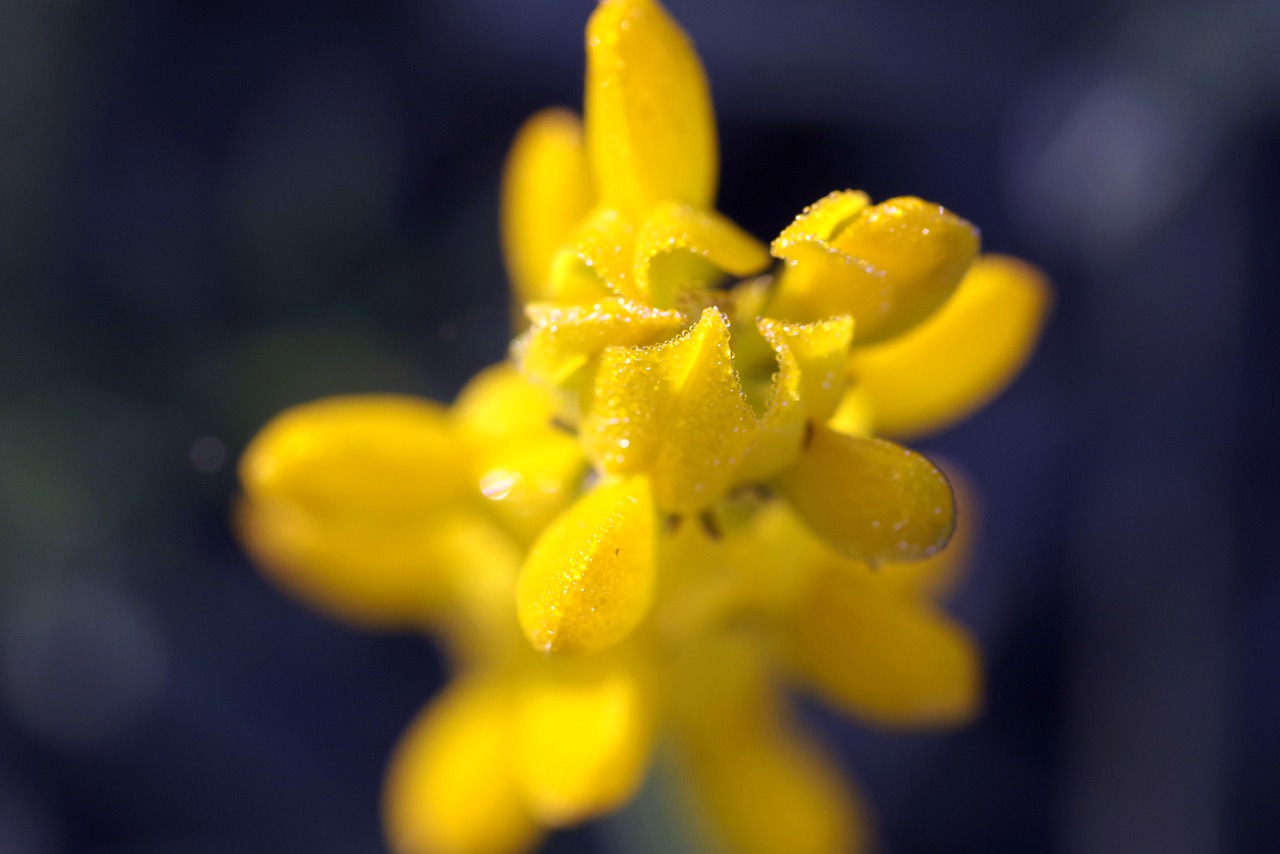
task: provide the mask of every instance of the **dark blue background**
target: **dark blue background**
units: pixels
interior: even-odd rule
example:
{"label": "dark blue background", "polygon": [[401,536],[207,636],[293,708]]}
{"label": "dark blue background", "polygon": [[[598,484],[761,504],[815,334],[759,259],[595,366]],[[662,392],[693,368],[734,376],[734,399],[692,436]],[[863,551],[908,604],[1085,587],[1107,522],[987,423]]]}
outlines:
{"label": "dark blue background", "polygon": [[[380,851],[376,789],[396,735],[443,678],[439,658],[420,638],[364,636],[305,611],[263,583],[236,548],[226,523],[237,454],[258,425],[284,406],[329,393],[397,389],[449,400],[470,373],[504,355],[507,309],[496,232],[497,179],[507,144],[521,120],[544,104],[579,104],[586,2],[116,2],[12,0],[0,6],[0,822],[0,851],[16,854],[350,854]],[[707,64],[721,124],[723,211],[766,240],[807,203],[842,186],[935,199],[982,226],[986,248],[1036,259],[1054,278],[1058,303],[1037,358],[1011,391],[977,418],[924,446],[967,466],[985,494],[985,545],[954,610],[979,634],[991,673],[986,714],[976,726],[951,735],[882,735],[805,708],[873,802],[887,852],[1267,852],[1280,850],[1280,686],[1280,454],[1276,453],[1280,226],[1280,6],[1260,1],[949,3],[932,0],[671,0]],[[558,837],[554,850],[619,850],[609,833],[590,828]]]}

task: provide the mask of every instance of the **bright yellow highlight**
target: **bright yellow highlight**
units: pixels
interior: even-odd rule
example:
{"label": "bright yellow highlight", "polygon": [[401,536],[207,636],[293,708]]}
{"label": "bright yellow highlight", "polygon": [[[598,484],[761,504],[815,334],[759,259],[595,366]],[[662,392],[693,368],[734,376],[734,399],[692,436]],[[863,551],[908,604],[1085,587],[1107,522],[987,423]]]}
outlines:
{"label": "bright yellow highlight", "polygon": [[1043,274],[1027,263],[1003,256],[983,256],[971,268],[953,297],[927,321],[891,342],[859,350],[850,363],[850,371],[874,410],[876,431],[896,437],[913,437],[943,430],[971,414],[1001,392],[1022,369],[1034,349],[1050,303],[1049,286]]}
{"label": "bright yellow highlight", "polygon": [[295,407],[269,422],[244,452],[235,524],[249,554],[283,587],[329,614],[362,626],[426,629],[439,637],[458,676],[409,728],[388,767],[384,803],[385,835],[394,854],[529,854],[546,832],[623,808],[658,764],[712,849],[747,854],[855,854],[869,850],[873,833],[856,792],[790,712],[787,694],[794,689],[887,730],[960,725],[982,706],[982,666],[974,639],[947,616],[939,599],[960,582],[977,533],[976,497],[958,474],[882,437],[925,435],[969,415],[1012,381],[1033,350],[1049,304],[1048,285],[1035,269],[1015,259],[978,255],[978,230],[937,204],[906,196],[874,204],[861,191],[834,192],[803,211],[768,247],[714,208],[718,158],[714,116],[700,62],[687,37],[655,0],[601,0],[588,25],[585,116],[560,109],[539,112],[517,134],[503,180],[502,233],[520,329],[506,361],[476,375],[450,407],[406,396],[348,396]]}

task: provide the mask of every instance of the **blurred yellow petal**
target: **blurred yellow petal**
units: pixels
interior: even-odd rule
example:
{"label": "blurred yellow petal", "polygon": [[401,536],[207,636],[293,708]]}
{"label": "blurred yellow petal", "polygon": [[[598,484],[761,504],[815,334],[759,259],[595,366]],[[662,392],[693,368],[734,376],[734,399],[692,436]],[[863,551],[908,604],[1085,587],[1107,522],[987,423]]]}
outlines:
{"label": "blurred yellow petal", "polygon": [[648,612],[652,599],[654,579],[654,508],[647,479],[638,477],[600,484],[552,522],[534,544],[522,570],[517,589],[517,611],[522,628],[534,649],[556,653],[581,653],[605,649],[626,637]]}
{"label": "blurred yellow petal", "polygon": [[667,202],[650,211],[637,239],[634,266],[635,298],[659,306],[670,306],[681,291],[705,287],[726,273],[741,277],[757,272],[769,264],[770,258],[765,246],[720,213],[675,202]]}
{"label": "blurred yellow petal", "polygon": [[775,349],[781,373],[797,375],[799,382],[799,393],[808,417],[818,421],[826,421],[835,410],[846,385],[843,370],[854,334],[854,320],[848,316],[839,316],[810,324],[795,324],[762,318],[758,322],[762,333]]}
{"label": "blurred yellow petal", "polygon": [[485,443],[501,441],[515,435],[550,427],[557,414],[558,400],[551,392],[521,375],[510,362],[503,362],[484,369],[470,380],[460,393],[451,410],[451,415],[460,424],[462,432],[473,441]]}
{"label": "blurred yellow petal", "polygon": [[533,303],[526,307],[532,325],[512,346],[513,358],[525,375],[552,386],[561,385],[608,346],[631,346],[648,344],[671,335],[688,321],[684,315],[675,311],[661,310],[611,296],[591,304],[562,306],[554,303]]}
{"label": "blurred yellow petal", "polygon": [[521,682],[515,708],[517,735],[515,759],[525,799],[541,822],[555,827],[570,824],[619,808],[633,796],[644,779],[653,747],[654,725],[652,686],[630,659],[611,658],[607,660],[555,660],[527,675]]}
{"label": "blurred yellow petal", "polygon": [[531,382],[505,363],[482,372],[465,387],[453,410],[460,432],[470,446],[472,490],[521,542],[527,544],[556,516],[574,500],[588,465],[574,436],[555,425],[558,401],[550,391]]}
{"label": "blurred yellow petal", "polygon": [[307,604],[344,621],[368,628],[400,628],[419,625],[437,612],[447,589],[448,561],[440,540],[441,529],[450,523],[444,519],[425,519],[413,524],[386,523],[355,517],[319,517],[289,502],[244,500],[235,508],[235,530],[243,546],[268,577]]}
{"label": "blurred yellow petal", "polygon": [[772,253],[787,261],[768,314],[790,320],[809,321],[840,314],[851,314],[857,322],[860,345],[888,339],[909,329],[935,311],[953,292],[978,251],[978,232],[972,225],[939,206],[911,197],[891,199],[868,209],[865,194],[847,191],[833,194],[805,211],[773,242]]}
{"label": "blurred yellow petal", "polygon": [[955,509],[953,494],[945,476],[926,457],[881,439],[845,436],[815,424],[811,431],[808,444],[795,463],[780,475],[774,483],[814,532],[840,553],[855,559],[876,562],[888,560],[912,560],[928,557],[946,545],[954,529]]}
{"label": "blurred yellow petal", "polygon": [[862,807],[839,772],[817,747],[794,734],[790,739],[780,738],[774,743],[740,743],[720,761],[706,764],[690,777],[699,796],[694,805],[703,807],[707,833],[735,854],[854,854],[870,849],[869,831]]}
{"label": "blurred yellow petal", "polygon": [[331,398],[291,409],[272,420],[248,446],[239,465],[246,501],[237,509],[237,531],[247,550],[273,579],[302,599],[342,619],[370,626],[400,626],[419,623],[436,608],[445,587],[446,561],[439,532],[448,525],[447,514],[465,494],[467,458],[439,404],[398,395]]}
{"label": "blurred yellow petal", "polygon": [[836,432],[856,436],[871,436],[874,431],[874,418],[870,402],[857,385],[846,389],[839,402],[835,411],[827,421],[827,426]]}
{"label": "blurred yellow petal", "polygon": [[291,502],[313,513],[374,516],[382,518],[423,518],[463,493],[467,465],[442,406],[423,399],[391,395],[369,395],[331,398],[295,407],[273,418],[246,448],[238,469],[245,493],[254,500]]}
{"label": "blurred yellow petal", "polygon": [[1039,337],[1050,302],[1048,282],[1035,267],[1010,257],[987,255],[974,264],[953,296],[932,316],[903,335],[888,342],[856,351],[850,362],[850,371],[872,406],[877,433],[899,437],[913,437],[940,431],[967,417],[1002,392],[1027,362]]}
{"label": "blurred yellow petal", "polygon": [[542,832],[525,807],[514,776],[511,756],[515,741],[510,709],[511,693],[504,683],[483,676],[455,683],[429,705],[407,731],[393,757],[384,786],[383,804],[385,831],[389,847],[396,854],[523,854],[534,849]]}
{"label": "blurred yellow petal", "polygon": [[661,5],[653,0],[603,0],[592,15],[587,28],[587,75],[585,101],[587,145],[595,183],[602,201],[639,217],[658,201],[674,200],[708,208],[714,199],[718,167],[717,139],[709,90],[700,62],[689,39]]}
{"label": "blurred yellow petal", "polygon": [[718,500],[727,490],[755,432],[755,417],[746,401],[733,366],[727,321],[717,308],[707,308],[695,326],[674,340],[646,348],[610,348],[604,352],[597,371],[592,400],[583,423],[581,441],[588,456],[604,471],[618,474],[645,473],[651,475],[656,505],[667,513],[695,512]]}
{"label": "blurred yellow petal", "polygon": [[674,704],[678,756],[694,817],[716,849],[743,854],[852,854],[869,849],[869,832],[861,805],[839,772],[795,726],[768,676],[761,670],[760,650],[720,643],[702,652],[684,677],[687,688],[677,694]]}
{"label": "blurred yellow petal", "polygon": [[558,429],[550,428],[486,447],[477,453],[479,491],[489,508],[522,543],[530,544],[547,525],[576,498],[580,484],[587,471],[587,463],[574,437]]}
{"label": "blurred yellow petal", "polygon": [[581,123],[571,111],[555,108],[541,111],[526,121],[517,134],[507,159],[502,183],[501,226],[504,256],[516,299],[519,303],[548,298],[551,263],[554,255],[591,208],[593,197]]}
{"label": "blurred yellow petal", "polygon": [[518,625],[513,605],[518,574],[527,549],[489,516],[477,512],[453,517],[448,524],[441,527],[437,543],[448,571],[448,607],[440,609],[434,616],[432,626],[446,646],[450,660],[460,667],[488,664],[527,652],[527,644]]}
{"label": "blurred yellow petal", "polygon": [[914,727],[958,724],[971,719],[980,704],[981,664],[976,647],[969,634],[927,602],[902,593],[872,577],[861,579],[852,573],[837,570],[821,573],[795,616],[796,660],[802,679],[826,701],[851,714],[885,727]]}

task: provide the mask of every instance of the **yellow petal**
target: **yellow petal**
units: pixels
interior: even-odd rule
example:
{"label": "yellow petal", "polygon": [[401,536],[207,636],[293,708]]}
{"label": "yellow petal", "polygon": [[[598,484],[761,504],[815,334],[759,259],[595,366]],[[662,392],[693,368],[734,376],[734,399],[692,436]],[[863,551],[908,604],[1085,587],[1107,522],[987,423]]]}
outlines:
{"label": "yellow petal", "polygon": [[568,825],[618,808],[633,797],[646,774],[653,745],[652,688],[642,673],[630,660],[613,658],[606,660],[556,659],[526,676],[520,686],[515,708],[517,735],[515,759],[524,797],[541,822],[554,826]]}
{"label": "yellow petal", "polygon": [[384,786],[383,804],[385,831],[389,848],[396,854],[523,854],[534,849],[542,833],[524,805],[514,776],[511,755],[515,742],[510,712],[511,693],[506,685],[490,677],[474,677],[454,684],[428,706],[407,731],[393,757]]}
{"label": "yellow petal", "polygon": [[532,325],[512,346],[513,359],[526,376],[551,386],[560,386],[608,346],[631,346],[647,344],[668,337],[688,321],[680,312],[661,310],[611,296],[588,305],[561,305],[553,303],[533,303],[526,307]]}
{"label": "yellow petal", "polygon": [[602,207],[596,209],[583,220],[552,259],[550,296],[553,301],[569,304],[588,304],[611,295],[627,295],[635,292],[631,281],[635,241],[635,225],[616,208]]}
{"label": "yellow petal", "polygon": [[856,436],[871,436],[874,432],[874,419],[870,402],[859,386],[855,385],[846,389],[835,411],[827,421],[827,426],[836,432]]}
{"label": "yellow petal", "polygon": [[465,495],[467,458],[440,406],[425,400],[392,396],[331,398],[291,409],[271,421],[248,446],[239,466],[246,499],[236,512],[237,532],[248,551],[273,579],[308,603],[345,620],[372,626],[397,626],[419,623],[435,609],[445,588],[447,560],[441,543],[449,524],[447,517]]}
{"label": "yellow petal", "polygon": [[569,506],[576,497],[588,465],[573,435],[554,428],[512,438],[504,443],[488,446],[477,452],[478,488],[488,507],[522,543],[530,544],[553,518]]}
{"label": "yellow petal", "polygon": [[508,661],[513,655],[527,654],[527,644],[517,622],[514,607],[516,581],[526,553],[525,546],[487,515],[476,512],[458,517],[442,529],[438,541],[445,563],[449,585],[447,603],[433,615],[431,629],[446,644],[449,660],[459,667],[489,665],[496,661]]}
{"label": "yellow petal", "polygon": [[741,479],[751,481],[767,479],[791,464],[798,455],[806,426],[810,421],[825,421],[835,409],[846,384],[844,371],[853,334],[853,320],[846,315],[811,324],[791,324],[765,318],[757,319],[758,329],[773,349],[778,366],[758,434],[740,474]]}
{"label": "yellow petal", "polygon": [[421,518],[461,495],[465,487],[465,463],[442,406],[429,401],[405,396],[372,395],[330,398],[290,409],[271,420],[247,447],[238,467],[243,488],[251,499],[290,502],[318,514],[359,514],[389,518]]}
{"label": "yellow petal", "polygon": [[1012,258],[987,255],[977,260],[951,299],[923,323],[892,341],[855,351],[849,367],[872,409],[877,432],[896,437],[914,437],[943,430],[973,413],[1001,392],[1024,367],[1038,340],[1051,299],[1047,281],[1036,268]]}
{"label": "yellow petal", "polygon": [[795,617],[796,659],[803,679],[825,700],[851,714],[887,728],[946,725],[964,722],[974,715],[980,702],[981,662],[970,635],[923,600],[906,595],[875,578],[838,570],[821,573]]}
{"label": "yellow petal", "polygon": [[769,255],[763,244],[721,214],[675,202],[667,202],[650,211],[636,241],[633,282],[635,287],[634,298],[659,306],[670,306],[681,291],[704,287],[720,278],[723,272],[741,277],[757,272],[769,264]]}
{"label": "yellow petal", "polygon": [[603,0],[592,15],[587,28],[587,75],[585,105],[587,145],[595,183],[602,200],[641,219],[648,207],[668,199],[708,208],[714,198],[718,167],[716,132],[709,91],[702,67],[689,39],[655,0]]}
{"label": "yellow petal", "polygon": [[557,415],[558,399],[542,386],[531,382],[519,373],[511,363],[503,362],[484,369],[470,380],[459,395],[452,408],[452,414],[466,436],[472,440],[486,443],[499,442],[514,436],[549,428]]}
{"label": "yellow petal", "polygon": [[946,547],[931,557],[917,561],[883,563],[876,577],[912,596],[919,598],[944,599],[953,591],[964,575],[972,559],[982,527],[982,508],[979,494],[968,478],[955,464],[948,461],[937,461],[952,487],[956,505],[956,526],[954,534]]}
{"label": "yellow petal", "polygon": [[773,243],[773,254],[788,261],[769,309],[770,315],[804,322],[839,314],[850,314],[857,320],[859,343],[872,343],[900,334],[934,312],[953,292],[978,251],[978,230],[940,206],[912,197],[892,199],[867,209],[865,194],[846,192],[833,194],[805,211]]}
{"label": "yellow petal", "polygon": [[740,744],[723,762],[709,763],[692,777],[705,823],[709,835],[737,854],[851,854],[869,850],[867,821],[855,795],[822,751],[798,736],[772,743]]}
{"label": "yellow petal", "polygon": [[576,498],[587,463],[573,435],[555,425],[557,401],[552,393],[519,375],[509,363],[485,370],[468,384],[453,410],[461,432],[470,447],[474,493],[524,545],[532,542],[538,533]]}
{"label": "yellow petal", "polygon": [[675,340],[645,348],[609,348],[600,359],[591,402],[582,426],[581,441],[588,456],[604,471],[621,474],[646,473],[652,477],[655,503],[661,510],[673,513],[695,512],[718,500],[728,489],[755,433],[755,417],[744,397],[733,366],[727,321],[717,308],[707,308],[696,325]]}
{"label": "yellow petal", "polygon": [[244,500],[237,506],[234,519],[237,536],[245,549],[268,577],[305,603],[336,618],[366,628],[400,628],[419,625],[437,612],[448,588],[449,560],[440,538],[452,523],[444,518],[423,520],[415,525],[348,517],[319,517],[290,502]]}
{"label": "yellow petal", "polygon": [[517,303],[549,297],[550,268],[553,257],[579,222],[586,216],[593,202],[593,197],[581,125],[578,117],[568,110],[554,108],[541,111],[526,121],[517,134],[507,159],[502,182],[501,227],[505,260]]}
{"label": "yellow petal", "polygon": [[933,555],[947,543],[954,529],[955,513],[953,493],[944,475],[925,457],[881,439],[845,436],[815,424],[808,445],[794,464],[774,482],[808,525],[831,546],[848,557],[875,562],[887,560],[915,560]]}
{"label": "yellow petal", "polygon": [[[736,854],[853,854],[869,847],[867,823],[857,797],[817,746],[804,737],[792,721],[774,687],[759,669],[760,650],[736,649],[719,644],[684,663],[673,701],[679,763],[693,816],[716,850],[732,851]],[[757,663],[742,662],[741,655],[754,655]]]}
{"label": "yellow petal", "polygon": [[870,204],[870,198],[862,191],[845,190],[833,192],[803,210],[779,235],[771,245],[772,254],[780,258],[789,258],[791,250],[799,246],[812,243],[829,244],[840,231],[865,212]]}
{"label": "yellow petal", "polygon": [[626,637],[645,616],[651,604],[654,579],[654,510],[648,480],[641,477],[600,484],[552,522],[530,549],[517,587],[517,607],[520,624],[534,649],[556,653],[580,653],[605,649]]}

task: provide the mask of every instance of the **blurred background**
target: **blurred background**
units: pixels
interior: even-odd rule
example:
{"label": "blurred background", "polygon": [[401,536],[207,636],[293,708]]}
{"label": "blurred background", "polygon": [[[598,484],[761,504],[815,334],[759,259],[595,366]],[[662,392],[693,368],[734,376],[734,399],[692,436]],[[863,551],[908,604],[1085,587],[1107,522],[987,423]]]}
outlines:
{"label": "blurred background", "polygon": [[[0,749],[0,850],[8,854],[372,854],[381,850],[376,797],[384,761],[400,730],[443,678],[440,658],[422,638],[358,634],[311,613],[266,585],[237,549],[226,524],[236,457],[256,428],[281,408],[329,393],[400,390],[450,400],[470,373],[504,356],[507,311],[496,229],[499,166],[518,123],[542,105],[581,103],[582,31],[591,0],[183,3],[4,0],[0,4]],[[978,634],[989,668],[988,708],[978,724],[954,734],[884,735],[805,709],[874,805],[885,852],[1278,852],[1280,844],[1280,454],[1280,338],[1280,4],[1270,0],[952,4],[935,0],[670,0],[669,7],[694,37],[711,77],[722,141],[721,209],[765,240],[832,188],[924,196],[980,224],[986,248],[1034,259],[1055,281],[1057,305],[1038,355],[1014,387],[982,414],[923,448],[959,461],[982,487],[987,522],[982,550],[953,611]],[[625,818],[557,836],[547,851],[629,851]]]}

